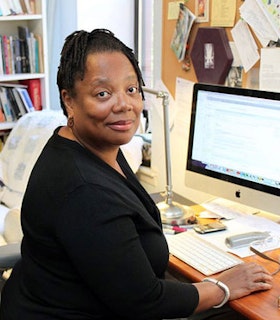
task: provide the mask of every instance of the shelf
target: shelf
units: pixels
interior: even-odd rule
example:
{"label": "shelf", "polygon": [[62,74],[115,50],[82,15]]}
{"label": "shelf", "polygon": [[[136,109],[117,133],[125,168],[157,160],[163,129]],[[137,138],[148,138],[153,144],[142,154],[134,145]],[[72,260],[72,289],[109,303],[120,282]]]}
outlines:
{"label": "shelf", "polygon": [[27,14],[25,15],[20,15],[2,16],[0,18],[0,22],[15,21],[35,20],[39,20],[42,19],[42,15],[40,14],[36,14],[30,15],[32,14],[27,15]]}
{"label": "shelf", "polygon": [[0,125],[0,131],[6,130],[10,130],[15,126],[16,122],[1,122]]}
{"label": "shelf", "polygon": [[41,73],[32,73],[34,74],[26,73],[21,73],[17,74],[10,74],[0,75],[0,82],[6,82],[22,80],[30,79],[43,78],[45,77],[45,74]]}
{"label": "shelf", "polygon": [[[36,79],[40,79],[42,105],[43,109],[49,109],[49,83],[48,66],[47,41],[46,18],[47,17],[46,13],[47,1],[45,0],[35,0],[35,10],[36,14],[22,14],[14,15],[0,16],[0,34],[10,36],[18,33],[18,25],[26,27],[35,35],[40,35],[40,59],[41,57],[40,70],[36,69],[36,71],[40,71],[40,73],[16,73],[0,74],[0,86],[1,82],[8,83],[16,83],[22,80]],[[0,122],[0,131],[2,128]],[[30,70],[35,71],[35,69]]]}

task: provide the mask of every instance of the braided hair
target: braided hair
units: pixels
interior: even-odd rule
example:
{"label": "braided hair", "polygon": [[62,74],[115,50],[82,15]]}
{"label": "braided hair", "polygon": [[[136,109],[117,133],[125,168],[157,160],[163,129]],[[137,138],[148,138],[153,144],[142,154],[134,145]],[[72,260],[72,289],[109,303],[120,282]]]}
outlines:
{"label": "braided hair", "polygon": [[112,32],[106,29],[94,29],[91,33],[83,30],[74,32],[66,37],[64,45],[61,52],[60,64],[58,68],[57,77],[57,83],[60,94],[60,103],[64,113],[67,117],[67,112],[61,94],[61,90],[65,89],[70,93],[74,94],[74,86],[77,79],[83,79],[84,77],[86,59],[89,54],[107,52],[121,52],[129,59],[136,73],[140,88],[140,92],[144,101],[144,94],[142,88],[144,86],[144,82],[142,76],[137,60],[132,50],[114,36]]}

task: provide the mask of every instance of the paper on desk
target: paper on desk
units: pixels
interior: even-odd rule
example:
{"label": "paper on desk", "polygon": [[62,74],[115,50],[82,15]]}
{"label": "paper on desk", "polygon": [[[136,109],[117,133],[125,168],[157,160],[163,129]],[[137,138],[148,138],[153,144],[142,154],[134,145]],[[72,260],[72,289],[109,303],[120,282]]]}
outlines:
{"label": "paper on desk", "polygon": [[205,219],[221,219],[221,215],[218,214],[212,211],[206,211],[208,210],[204,211],[203,211],[199,213],[199,217]]}
{"label": "paper on desk", "polygon": [[253,254],[249,249],[249,247],[244,247],[236,249],[231,249],[226,246],[225,241],[226,237],[237,234],[247,233],[253,231],[265,231],[269,232],[273,236],[279,236],[280,232],[280,226],[279,224],[264,218],[253,215],[240,214],[237,218],[227,221],[222,222],[227,226],[227,230],[200,235],[202,238],[212,243],[223,250],[233,253],[242,258],[253,255]]}
{"label": "paper on desk", "polygon": [[[215,198],[201,204],[201,206],[208,210],[208,212],[202,212],[202,213],[201,217],[206,218],[223,218],[228,220],[236,218],[238,218],[240,214],[254,214],[258,212],[259,210],[254,208],[243,205],[226,199],[220,198]],[[212,217],[211,215],[212,212]]]}

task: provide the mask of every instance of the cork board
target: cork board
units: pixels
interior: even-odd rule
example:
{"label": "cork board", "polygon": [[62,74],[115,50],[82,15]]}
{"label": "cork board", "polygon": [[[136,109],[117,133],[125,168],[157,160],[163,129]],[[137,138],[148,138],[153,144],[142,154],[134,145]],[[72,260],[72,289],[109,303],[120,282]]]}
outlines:
{"label": "cork board", "polygon": [[[191,62],[191,66],[189,71],[183,70],[181,61],[179,62],[174,53],[170,47],[170,45],[176,24],[177,20],[175,19],[168,19],[168,9],[169,3],[174,3],[174,1],[168,0],[163,0],[163,8],[162,31],[162,63],[161,76],[164,83],[174,98],[175,93],[176,77],[180,77],[194,82],[197,82],[195,71]],[[195,22],[192,27],[189,37],[189,46],[191,50],[197,31],[199,27],[209,27],[211,22],[203,22],[197,23]],[[195,14],[195,0],[189,0],[184,4]],[[236,12],[235,23],[237,22],[240,16],[239,13],[239,8],[243,2],[242,0],[236,0]],[[232,41],[231,28],[225,28],[229,41]],[[211,20],[211,10],[212,0],[209,0],[209,17]],[[244,81],[246,77],[244,74]],[[256,41],[259,46],[257,39]]]}

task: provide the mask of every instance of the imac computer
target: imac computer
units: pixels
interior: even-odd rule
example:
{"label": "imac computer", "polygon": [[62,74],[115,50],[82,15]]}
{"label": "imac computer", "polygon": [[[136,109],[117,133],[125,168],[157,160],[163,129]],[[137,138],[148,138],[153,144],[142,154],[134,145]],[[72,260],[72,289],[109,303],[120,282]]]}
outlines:
{"label": "imac computer", "polygon": [[280,93],[197,83],[194,86],[186,171],[185,178],[185,186],[233,201],[268,212],[280,215]]}

